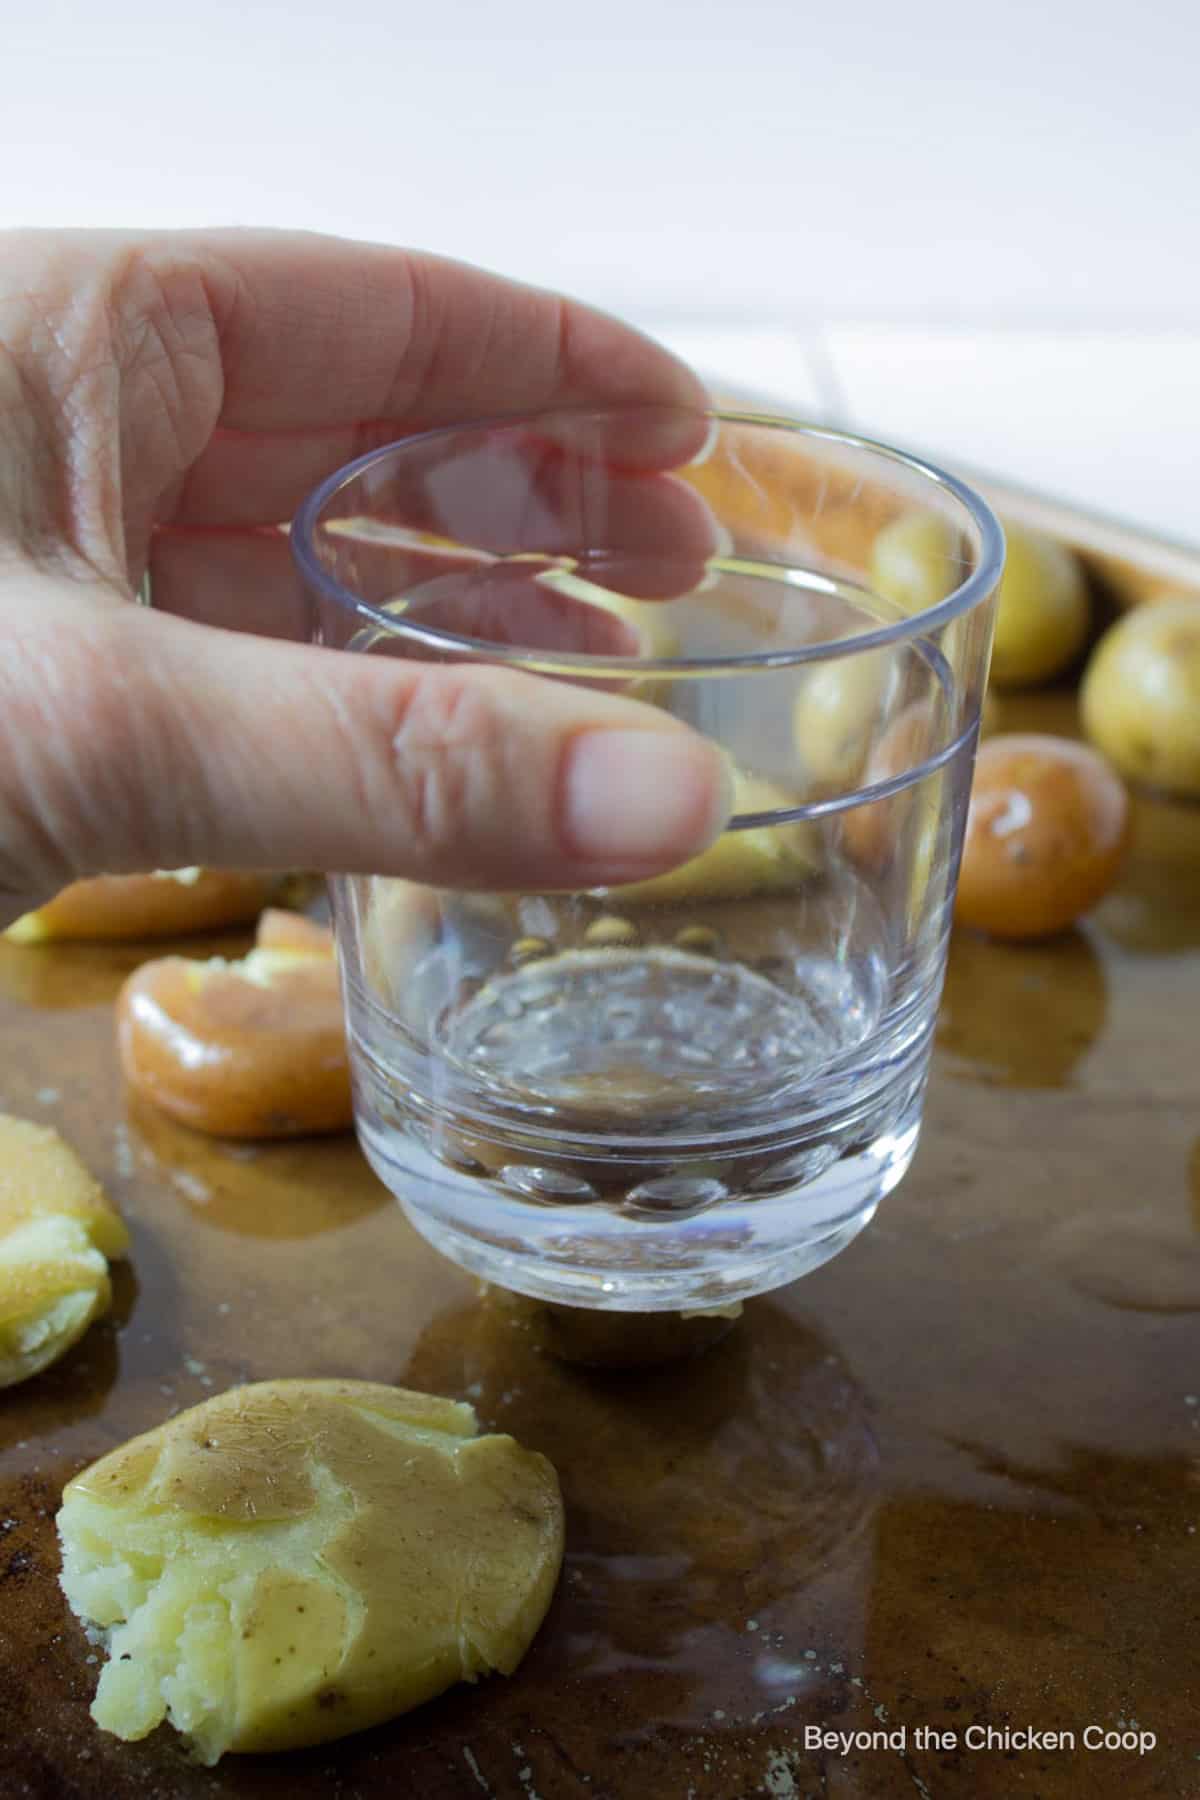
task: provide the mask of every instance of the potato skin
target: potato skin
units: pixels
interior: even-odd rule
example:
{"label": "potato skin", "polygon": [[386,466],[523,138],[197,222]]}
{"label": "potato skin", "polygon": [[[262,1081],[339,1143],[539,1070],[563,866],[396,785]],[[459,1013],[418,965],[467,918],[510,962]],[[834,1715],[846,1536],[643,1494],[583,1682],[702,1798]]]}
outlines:
{"label": "potato skin", "polygon": [[301,951],[331,957],[335,955],[334,937],[331,928],[295,911],[279,908],[266,908],[259,917],[254,941],[259,948]]}
{"label": "potato skin", "polygon": [[1069,666],[1084,647],[1090,627],[1091,605],[1082,569],[1075,555],[1058,541],[1038,532],[1006,522],[1006,562],[998,593],[990,678],[1000,688],[1034,687],[1053,678]]}
{"label": "potato skin", "polygon": [[247,963],[199,962],[172,956],[145,964],[126,980],[117,1000],[117,1049],[126,1079],[144,1097],[182,1123],[215,1136],[238,1139],[278,1138],[343,1131],[353,1123],[350,1076],[336,966],[328,956],[265,950],[277,966],[265,981],[246,974]]}
{"label": "potato skin", "polygon": [[[226,1751],[273,1752],[329,1741],[420,1705],[459,1680],[516,1668],[541,1622],[557,1581],[563,1549],[563,1510],[556,1474],[546,1459],[499,1435],[478,1436],[475,1415],[468,1405],[380,1384],[334,1380],[280,1380],[229,1390],[114,1450],[67,1484],[59,1517],[67,1597],[83,1617],[96,1557],[119,1570],[131,1542],[146,1550],[158,1538],[164,1585],[190,1567],[197,1604],[220,1593],[229,1609],[225,1641],[229,1704],[196,1730],[196,1748],[209,1764]],[[123,1733],[122,1693],[179,1660],[179,1643],[139,1638],[137,1612],[152,1609],[154,1593],[113,1620],[113,1659],[104,1670],[94,1712],[103,1727]],[[167,1613],[163,1632],[175,1639],[179,1613]],[[158,1721],[143,1716],[136,1736]]]}
{"label": "potato skin", "polygon": [[213,930],[255,919],[280,881],[275,875],[204,868],[189,882],[161,874],[103,875],[70,884],[43,907],[19,920],[8,931],[16,940],[29,943],[62,940],[131,941]]}
{"label": "potato skin", "polygon": [[[842,816],[843,837],[848,852],[861,867],[876,873],[886,867],[895,851],[911,813],[915,797],[915,785],[888,798],[849,808]],[[893,779],[921,765],[935,748],[935,722],[931,705],[923,700],[906,707],[890,724],[873,751],[861,781],[866,788]]]}
{"label": "potato skin", "polygon": [[991,738],[979,748],[968,816],[956,907],[956,921],[1004,939],[1022,940],[1052,935],[1067,928],[1099,901],[1117,881],[1131,831],[1129,800],[1121,781],[1094,750],[1068,740],[1034,734],[1011,734]]}
{"label": "potato skin", "polygon": [[1200,797],[1200,598],[1181,597],[1146,603],[1124,615],[1100,640],[1087,667],[1081,691],[1081,714],[1086,734],[1128,779],[1187,797]]}

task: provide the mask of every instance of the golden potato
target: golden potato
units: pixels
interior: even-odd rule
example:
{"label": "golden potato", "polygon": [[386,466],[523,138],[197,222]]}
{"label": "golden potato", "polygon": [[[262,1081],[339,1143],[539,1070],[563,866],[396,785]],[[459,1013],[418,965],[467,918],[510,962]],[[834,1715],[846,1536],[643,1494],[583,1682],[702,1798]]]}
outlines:
{"label": "golden potato", "polygon": [[[910,821],[916,793],[916,784],[887,798],[870,802],[848,809],[842,816],[843,840],[850,855],[862,867],[877,873],[889,864],[903,840]],[[875,747],[863,776],[863,787],[871,787],[902,775],[922,765],[936,747],[934,708],[930,702],[915,702],[896,716]]]}
{"label": "golden potato", "polygon": [[898,656],[890,649],[880,649],[818,663],[803,677],[793,710],[793,737],[808,781],[835,794],[851,790],[862,772],[881,719],[885,716],[900,666]]}
{"label": "golden potato", "polygon": [[979,750],[969,808],[956,904],[956,920],[1002,938],[1030,939],[1063,931],[1096,904],[1116,882],[1128,845],[1130,822],[1129,800],[1121,781],[1096,752],[1069,740],[1035,734],[1011,734],[989,739]]}
{"label": "golden potato", "polygon": [[107,1259],[125,1256],[129,1245],[127,1229],[97,1183],[70,1147],[50,1128],[19,1118],[0,1114],[0,1388],[30,1378],[58,1359],[112,1303]]}
{"label": "golden potato", "polygon": [[279,876],[212,869],[191,868],[142,874],[101,876],[70,884],[44,906],[12,923],[6,935],[20,943],[36,943],[70,939],[115,941],[181,935],[215,929],[255,919],[279,883]]}
{"label": "golden potato", "polygon": [[354,1380],[286,1380],[233,1388],[106,1455],[67,1484],[58,1518],[66,1599],[81,1620],[105,1634],[109,1654],[91,1711],[97,1724],[127,1741],[144,1737],[167,1718],[208,1765],[227,1751],[273,1752],[335,1739],[413,1708],[460,1680],[517,1668],[546,1612],[561,1565],[564,1513],[551,1464],[504,1435],[479,1436],[471,1407],[424,1394]]}
{"label": "golden potato", "polygon": [[950,595],[961,582],[964,572],[953,532],[947,521],[933,513],[913,511],[901,515],[878,533],[872,546],[868,573],[873,589],[908,614],[924,610]]}
{"label": "golden potato", "polygon": [[349,1068],[336,963],[324,950],[259,947],[237,962],[166,957],[142,965],[124,982],[116,1006],[118,1051],[126,1080],[144,1097],[182,1123],[223,1138],[277,1138],[344,1130],[353,1122]]}
{"label": "golden potato", "polygon": [[1200,599],[1174,598],[1140,606],[1116,622],[1098,643],[1086,670],[1081,693],[1081,713],[1086,734],[1128,778],[1186,796],[1200,796]]}
{"label": "golden potato", "polygon": [[1090,601],[1082,569],[1074,554],[1052,538],[1028,528],[1005,523],[1006,561],[998,593],[990,678],[1000,687],[1034,686],[1062,672],[1082,650],[1090,627]]}
{"label": "golden potato", "polygon": [[[819,840],[812,824],[802,821],[781,825],[759,826],[722,834],[707,850],[679,867],[659,876],[605,890],[622,904],[672,904],[702,899],[719,900],[789,891],[820,868]],[[735,776],[735,813],[755,813],[788,809],[798,804],[798,798],[764,779],[739,772]]]}

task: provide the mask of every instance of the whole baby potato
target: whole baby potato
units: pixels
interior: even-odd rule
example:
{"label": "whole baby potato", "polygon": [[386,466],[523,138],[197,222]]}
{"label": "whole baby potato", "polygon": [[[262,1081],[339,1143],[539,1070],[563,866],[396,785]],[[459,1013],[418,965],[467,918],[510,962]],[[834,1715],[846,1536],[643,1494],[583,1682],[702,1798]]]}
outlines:
{"label": "whole baby potato", "polygon": [[1200,598],[1177,597],[1138,607],[1122,617],[1100,640],[1087,667],[1081,693],[1081,711],[1085,733],[1129,779],[1185,796],[1200,796]]}
{"label": "whole baby potato", "polygon": [[965,574],[958,557],[954,535],[948,523],[937,514],[915,511],[901,514],[877,534],[871,551],[869,573],[873,588],[907,614],[931,607],[954,591]]}
{"label": "whole baby potato", "polygon": [[900,660],[886,647],[817,663],[803,681],[793,708],[794,741],[808,782],[834,793],[849,790],[862,773],[881,719],[885,718],[890,698],[899,678]]}
{"label": "whole baby potato", "polygon": [[956,906],[956,920],[1000,938],[1019,940],[1051,935],[1067,928],[1097,903],[1114,885],[1128,846],[1130,813],[1128,797],[1120,780],[1095,751],[1069,740],[1036,734],[1009,734],[988,739],[979,749],[968,815]]}
{"label": "whole baby potato", "polygon": [[1085,645],[1090,625],[1090,602],[1081,566],[1071,551],[1044,534],[1006,522],[1006,562],[998,594],[990,678],[1000,687],[1024,687],[1046,682],[1069,666]]}

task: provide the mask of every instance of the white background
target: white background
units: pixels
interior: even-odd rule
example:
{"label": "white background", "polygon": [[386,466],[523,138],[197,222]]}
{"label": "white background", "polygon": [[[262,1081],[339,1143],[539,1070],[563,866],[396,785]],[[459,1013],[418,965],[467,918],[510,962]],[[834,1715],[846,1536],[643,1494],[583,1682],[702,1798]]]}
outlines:
{"label": "white background", "polygon": [[1197,0],[906,0],[559,0],[393,0],[198,0],[0,0],[0,224],[295,224],[432,248],[582,294],[635,317],[705,355],[709,368],[949,455],[957,455],[1200,539],[1200,5]]}

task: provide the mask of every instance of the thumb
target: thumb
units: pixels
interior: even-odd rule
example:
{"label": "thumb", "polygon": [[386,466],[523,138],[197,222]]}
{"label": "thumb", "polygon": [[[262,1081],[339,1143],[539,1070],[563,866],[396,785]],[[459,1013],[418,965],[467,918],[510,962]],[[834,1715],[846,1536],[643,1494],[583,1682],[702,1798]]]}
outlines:
{"label": "thumb", "polygon": [[[437,885],[482,888],[584,888],[646,878],[695,855],[719,834],[732,804],[724,753],[662,712],[621,697],[495,667],[404,662],[268,641],[121,606],[87,609],[75,632],[55,634],[18,669],[11,654],[0,677],[0,821],[28,826],[25,894],[95,872],[194,864],[377,872]],[[12,873],[14,834],[7,831],[0,885],[22,884]]]}

